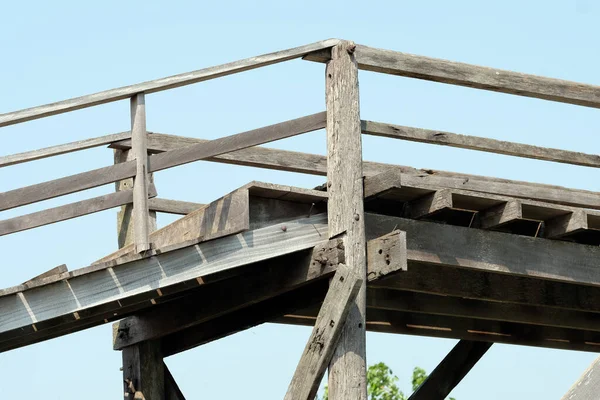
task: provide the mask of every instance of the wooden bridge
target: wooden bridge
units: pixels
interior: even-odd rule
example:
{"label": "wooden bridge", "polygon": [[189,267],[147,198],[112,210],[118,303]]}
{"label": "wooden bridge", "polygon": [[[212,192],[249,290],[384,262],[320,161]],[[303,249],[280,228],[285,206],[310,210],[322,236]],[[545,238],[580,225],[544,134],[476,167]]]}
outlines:
{"label": "wooden bridge", "polygon": [[[1,167],[105,145],[115,150],[114,165],[0,193],[1,211],[116,182],[115,193],[0,221],[1,236],[120,206],[118,238],[119,250],[86,267],[69,271],[64,266],[56,267],[20,285],[0,290],[0,353],[114,321],[114,349],[122,351],[125,398],[184,399],[183,395],[163,362],[163,358],[266,322],[315,326],[284,399],[313,399],[327,367],[331,400],[366,399],[365,331],[372,331],[460,339],[456,346],[410,399],[444,399],[494,342],[593,352],[600,352],[600,193],[541,184],[362,161],[361,135],[366,134],[596,168],[600,167],[600,156],[445,132],[360,120],[358,69],[596,108],[600,108],[600,87],[366,47],[342,40],[334,39],[139,84],[0,115],[0,127],[121,100],[131,101],[131,130],[0,158]],[[326,64],[326,111],[214,140],[201,140],[146,131],[145,95],[298,58]],[[154,172],[201,160],[326,176],[327,182],[314,190],[254,181],[208,204],[161,199],[151,176]],[[263,148],[259,145],[325,128],[327,132],[327,156]],[[586,383],[573,386],[568,398],[591,399],[598,381],[595,363],[584,377]],[[157,231],[156,212],[179,214],[183,217]]]}

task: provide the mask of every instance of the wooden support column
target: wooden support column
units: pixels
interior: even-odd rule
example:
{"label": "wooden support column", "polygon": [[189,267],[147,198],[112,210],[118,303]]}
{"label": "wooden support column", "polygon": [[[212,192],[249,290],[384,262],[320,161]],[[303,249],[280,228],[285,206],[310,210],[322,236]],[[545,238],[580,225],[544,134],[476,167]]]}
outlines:
{"label": "wooden support column", "polygon": [[329,367],[329,399],[334,400],[367,400],[366,373],[366,324],[365,320],[366,308],[366,243],[364,219],[361,127],[359,104],[358,69],[354,54],[355,45],[351,42],[344,41],[332,48],[331,59],[327,64],[326,71],[327,137],[328,210],[329,238],[344,237],[346,252],[346,263],[363,281],[354,304],[349,313],[341,336]]}
{"label": "wooden support column", "polygon": [[484,342],[461,340],[456,345],[440,363],[429,376],[409,398],[409,400],[444,400],[449,393],[453,390],[487,351],[491,347],[493,343],[489,342]]}
{"label": "wooden support column", "polygon": [[343,264],[339,264],[338,268],[332,280],[326,296],[318,315],[311,335],[305,348],[287,392],[283,400],[314,400],[326,368],[332,356],[346,319],[363,281],[354,271]]}
{"label": "wooden support column", "polygon": [[124,396],[125,400],[161,400],[165,398],[165,367],[159,341],[146,341],[124,348],[122,352],[123,366]]}
{"label": "wooden support column", "polygon": [[150,231],[148,220],[149,216],[148,195],[148,180],[147,175],[148,169],[147,140],[145,106],[145,97],[144,93],[138,93],[131,97],[131,123],[132,145],[133,154],[136,160],[136,176],[134,177],[133,198],[133,224],[134,248],[137,253],[150,249],[149,237]]}

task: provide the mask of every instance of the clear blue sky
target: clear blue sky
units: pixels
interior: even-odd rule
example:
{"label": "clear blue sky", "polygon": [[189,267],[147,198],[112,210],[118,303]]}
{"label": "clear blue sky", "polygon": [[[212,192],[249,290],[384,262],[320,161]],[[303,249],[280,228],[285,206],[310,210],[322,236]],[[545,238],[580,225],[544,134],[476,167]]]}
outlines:
{"label": "clear blue sky", "polygon": [[[0,113],[38,105],[334,37],[348,39],[366,45],[591,83],[600,84],[599,4],[591,0],[556,1],[552,0],[485,2],[478,1],[302,2],[173,2],[133,1],[72,2],[58,0],[50,2],[3,2],[0,8]],[[600,151],[598,110],[363,72],[360,76],[362,118],[595,153]],[[215,138],[324,110],[324,66],[300,60],[147,96],[148,130],[205,138]],[[308,328],[265,325],[168,359],[167,363],[188,399],[241,398],[252,400],[282,398],[310,331]],[[0,398],[106,399],[122,397],[120,354],[111,350],[111,325],[107,325],[0,355]],[[559,398],[594,358],[594,354],[495,345],[452,394],[460,400]],[[94,215],[0,238],[0,287],[12,286],[63,262],[75,270],[116,249],[116,209]],[[598,190],[596,170],[367,137],[364,138],[364,159],[541,182]],[[0,156],[129,129],[128,102],[120,102],[0,129],[3,138]],[[322,183],[322,178],[200,162],[156,174],[159,196],[206,203],[252,180],[310,187]],[[386,361],[400,378],[403,389],[408,390],[411,369],[417,364],[430,371],[452,347],[455,341],[375,334],[368,334],[368,362]],[[112,152],[102,148],[0,169],[0,192],[111,164]],[[2,213],[1,219],[113,191],[112,185]],[[319,132],[275,144],[279,148],[325,153],[324,134]],[[173,219],[161,217],[158,224],[164,225]]]}

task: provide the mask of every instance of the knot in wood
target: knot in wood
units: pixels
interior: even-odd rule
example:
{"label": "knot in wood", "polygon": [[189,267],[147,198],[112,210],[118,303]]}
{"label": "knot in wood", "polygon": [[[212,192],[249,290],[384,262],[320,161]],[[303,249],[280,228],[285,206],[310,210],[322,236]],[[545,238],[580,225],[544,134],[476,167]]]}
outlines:
{"label": "knot in wood", "polygon": [[348,54],[353,54],[355,52],[356,48],[356,44],[353,43],[348,45],[347,50]]}

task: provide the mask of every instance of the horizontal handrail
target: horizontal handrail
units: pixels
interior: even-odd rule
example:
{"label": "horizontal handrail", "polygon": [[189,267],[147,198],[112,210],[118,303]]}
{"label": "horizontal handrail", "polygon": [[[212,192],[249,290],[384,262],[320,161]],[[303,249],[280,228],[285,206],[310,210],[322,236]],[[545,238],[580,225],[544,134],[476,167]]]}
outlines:
{"label": "horizontal handrail", "polygon": [[596,155],[552,148],[548,148],[475,136],[465,135],[441,131],[395,125],[363,120],[362,125],[362,132],[369,135],[399,139],[416,142],[434,144],[512,156],[548,161],[588,167],[600,168],[600,156]]}
{"label": "horizontal handrail", "polygon": [[180,215],[186,215],[196,210],[205,206],[205,204],[176,200],[167,199],[161,198],[151,198],[148,203],[150,211],[153,211],[166,213]]}
{"label": "horizontal handrail", "polygon": [[[319,113],[237,134],[169,151],[149,157],[148,166],[149,173],[208,158],[250,147],[271,142],[324,128],[326,124],[326,112]],[[0,194],[0,211],[17,207],[96,187],[133,177],[136,173],[136,160],[126,162],[81,173],[33,185],[5,192]]]}
{"label": "horizontal handrail", "polygon": [[[374,48],[356,44],[355,55],[358,68],[364,70],[456,85],[565,103],[596,108],[600,108],[600,86],[569,81],[510,71],[433,58],[394,51]],[[305,56],[306,61],[327,62],[330,58],[330,51],[325,49]]]}
{"label": "horizontal handrail", "polygon": [[100,92],[93,94],[8,113],[0,114],[0,127],[6,126],[94,106],[128,98],[137,93],[153,93],[221,77],[301,57],[312,52],[332,47],[339,43],[339,39],[330,39],[294,48],[253,57],[229,63],[180,74],[132,85]]}
{"label": "horizontal handrail", "polygon": [[131,133],[129,132],[124,132],[113,134],[67,143],[35,150],[0,157],[0,168],[8,166],[27,162],[64,154],[68,153],[92,148],[110,144],[114,142],[131,138]]}
{"label": "horizontal handrail", "polygon": [[[76,202],[5,220],[0,221],[0,236],[6,235],[38,227],[83,216],[128,204],[133,203],[133,194],[132,190],[125,190]],[[154,184],[149,185],[149,197],[153,197],[157,194]]]}

